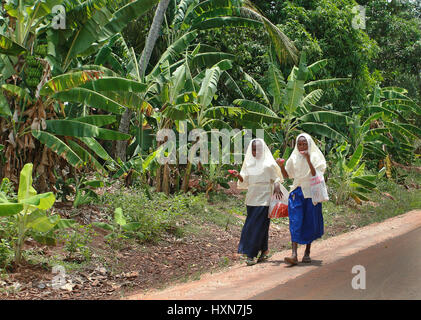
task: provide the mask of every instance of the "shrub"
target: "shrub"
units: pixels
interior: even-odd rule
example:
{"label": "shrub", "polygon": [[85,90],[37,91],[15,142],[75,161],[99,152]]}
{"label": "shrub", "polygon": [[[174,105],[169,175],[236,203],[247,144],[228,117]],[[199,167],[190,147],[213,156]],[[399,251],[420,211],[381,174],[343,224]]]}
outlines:
{"label": "shrub", "polygon": [[0,242],[0,268],[6,268],[9,264],[13,255],[13,249],[9,241],[5,239],[1,239]]}
{"label": "shrub", "polygon": [[103,203],[111,205],[110,216],[110,221],[113,221],[114,212],[116,208],[121,208],[127,223],[137,223],[137,238],[140,240],[155,240],[164,232],[176,229],[176,222],[179,216],[196,214],[204,211],[206,200],[205,195],[196,196],[181,194],[177,194],[172,196],[168,196],[162,193],[154,193],[151,200],[141,191],[132,188],[129,192],[119,191],[113,194],[105,194],[102,199]]}

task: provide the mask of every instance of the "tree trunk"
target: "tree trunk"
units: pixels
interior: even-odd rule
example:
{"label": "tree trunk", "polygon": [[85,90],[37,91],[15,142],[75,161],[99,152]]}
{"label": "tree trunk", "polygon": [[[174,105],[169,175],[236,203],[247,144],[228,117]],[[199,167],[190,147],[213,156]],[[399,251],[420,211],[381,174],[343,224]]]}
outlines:
{"label": "tree trunk", "polygon": [[179,167],[178,164],[176,168],[175,177],[174,188],[176,193],[178,193],[180,190],[180,174]]}
{"label": "tree trunk", "polygon": [[162,165],[161,165],[157,168],[156,177],[156,192],[161,192],[162,190]]}
{"label": "tree trunk", "polygon": [[[157,39],[158,39],[160,30],[165,14],[167,8],[170,0],[161,0],[159,3],[155,12],[154,18],[145,45],[145,47],[142,53],[139,63],[139,69],[141,78],[143,79],[144,75]],[[119,131],[123,133],[128,133],[130,126],[130,120],[132,113],[127,107],[122,116],[119,127]],[[124,163],[126,161],[127,141],[117,141],[116,146],[116,151],[115,158],[119,157]]]}
{"label": "tree trunk", "polygon": [[[130,120],[132,115],[132,111],[128,108],[127,107],[123,114],[121,120],[119,127],[119,132],[126,133],[126,135],[129,131],[130,125]],[[126,162],[127,140],[119,140],[116,143],[115,159],[121,158],[121,161]]]}
{"label": "tree trunk", "polygon": [[156,9],[153,21],[145,45],[145,47],[142,53],[139,63],[139,69],[141,78],[143,79],[147,66],[149,63],[150,58],[157,39],[158,39],[162,23],[164,19],[165,13],[169,4],[170,0],[161,0],[158,5],[157,9]]}
{"label": "tree trunk", "polygon": [[170,168],[168,163],[167,162],[164,166],[163,173],[162,187],[162,191],[167,195],[171,194],[170,193]]}
{"label": "tree trunk", "polygon": [[189,183],[191,172],[192,167],[192,163],[190,162],[188,162],[184,177],[182,187],[183,192],[186,193],[188,192],[189,188]]}

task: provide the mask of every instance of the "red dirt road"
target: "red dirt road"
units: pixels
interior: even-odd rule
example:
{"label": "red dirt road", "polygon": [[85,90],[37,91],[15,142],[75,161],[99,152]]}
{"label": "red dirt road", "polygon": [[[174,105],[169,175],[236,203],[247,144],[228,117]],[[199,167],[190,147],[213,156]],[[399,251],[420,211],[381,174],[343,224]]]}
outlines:
{"label": "red dirt road", "polygon": [[[315,241],[312,246],[312,263],[290,267],[283,262],[284,257],[290,255],[290,251],[278,252],[267,262],[248,267],[243,264],[234,266],[223,272],[203,275],[200,280],[175,286],[159,291],[142,292],[126,298],[132,300],[147,299],[172,300],[185,299],[221,300],[242,299],[415,299],[420,299],[421,259],[421,210],[414,211],[337,236],[321,241]],[[353,290],[350,284],[355,275],[350,271],[354,265],[362,265],[366,267],[366,290]],[[303,254],[304,246],[299,246],[299,256]]]}
{"label": "red dirt road", "polygon": [[[402,300],[421,300],[421,227],[408,233],[376,245],[350,256],[306,274],[277,287],[252,297],[254,299],[272,300],[276,299],[301,300],[308,299],[317,300],[321,299],[336,300],[359,300],[366,299],[383,300],[387,299]],[[351,273],[355,265],[363,266],[365,270],[365,286],[356,290],[352,286],[352,280],[355,276],[359,277],[362,271]]]}

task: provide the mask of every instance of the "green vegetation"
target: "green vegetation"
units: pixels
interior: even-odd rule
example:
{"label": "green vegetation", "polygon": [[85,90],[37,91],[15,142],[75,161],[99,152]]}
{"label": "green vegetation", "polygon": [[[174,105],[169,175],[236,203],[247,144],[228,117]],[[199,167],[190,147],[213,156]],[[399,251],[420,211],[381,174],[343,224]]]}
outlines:
{"label": "green vegetation", "polygon": [[[168,235],[180,238],[205,233],[204,224],[228,231],[241,226],[245,208],[242,198],[226,194],[229,184],[227,169],[239,168],[232,153],[234,137],[230,137],[229,149],[220,150],[218,158],[230,153],[230,163],[209,162],[159,163],[157,157],[181,150],[180,134],[200,128],[209,141],[213,130],[236,130],[239,137],[248,129],[264,129],[266,142],[276,156],[289,157],[297,133],[304,131],[311,134],[326,156],[328,167],[326,178],[332,199],[324,207],[326,226],[340,232],[381,220],[420,207],[419,172],[421,148],[421,64],[421,5],[413,1],[297,0],[289,1],[207,0],[134,0],[64,1],[66,12],[66,29],[56,29],[53,24],[53,9],[61,0],[5,0],[0,3],[0,204],[0,268],[6,269],[27,259],[51,266],[53,262],[82,265],[91,261],[96,230],[105,236],[107,247],[119,252],[126,244],[157,243]],[[63,245],[62,254],[46,262],[36,248],[22,249],[28,238],[42,245]],[[359,4],[366,7],[366,29],[353,28],[354,8]],[[176,133],[176,141],[169,146],[156,137],[162,128]],[[84,209],[93,205],[101,210],[100,220],[84,221]],[[54,209],[69,206],[80,222],[62,218]],[[220,261],[221,266],[230,264],[227,256]],[[188,148],[195,144],[190,138]],[[120,182],[124,187],[115,189]],[[274,221],[283,225],[285,220]]]}
{"label": "green vegetation", "polygon": [[[360,206],[350,205],[349,202],[341,205],[337,205],[330,201],[326,203],[323,208],[323,214],[326,228],[335,227],[343,232],[368,225],[372,223],[384,221],[384,220],[410,211],[415,209],[419,209],[421,205],[421,189],[412,189],[408,190],[404,187],[413,184],[420,184],[421,178],[419,174],[410,174],[405,177],[404,185],[397,184],[389,180],[382,179],[376,180],[377,190],[370,195],[371,201]],[[328,233],[325,237],[331,236]],[[404,171],[399,173],[404,175]]]}
{"label": "green vegetation", "polygon": [[16,230],[16,240],[14,244],[15,252],[14,257],[15,263],[19,264],[21,260],[22,247],[28,231],[31,230],[47,233],[58,224],[60,220],[60,216],[55,215],[51,216],[46,215],[45,211],[51,208],[56,200],[52,192],[47,193],[38,194],[32,186],[32,164],[26,164],[21,172],[17,202],[10,202],[2,191],[0,194],[0,216],[12,216],[14,220],[14,226]]}
{"label": "green vegetation", "polygon": [[[114,231],[119,231],[126,235],[130,235],[142,241],[157,241],[163,233],[168,232],[180,236],[186,231],[196,232],[200,232],[200,222],[213,223],[218,226],[224,227],[228,224],[235,224],[238,219],[233,218],[226,214],[233,206],[232,201],[227,196],[219,195],[214,196],[220,199],[223,197],[225,203],[229,200],[229,206],[209,205],[206,198],[202,193],[196,196],[181,194],[170,196],[160,193],[155,193],[151,201],[139,188],[127,191],[118,191],[112,194],[105,194],[100,201],[110,207],[109,213],[113,212],[117,213],[119,208],[124,215],[124,219],[127,223],[118,224],[115,213],[112,224],[96,224],[99,226],[106,229]],[[233,204],[235,209],[240,207],[244,211],[243,202]],[[184,222],[186,230],[182,230],[180,222]],[[213,199],[214,203],[221,203],[214,199]]]}

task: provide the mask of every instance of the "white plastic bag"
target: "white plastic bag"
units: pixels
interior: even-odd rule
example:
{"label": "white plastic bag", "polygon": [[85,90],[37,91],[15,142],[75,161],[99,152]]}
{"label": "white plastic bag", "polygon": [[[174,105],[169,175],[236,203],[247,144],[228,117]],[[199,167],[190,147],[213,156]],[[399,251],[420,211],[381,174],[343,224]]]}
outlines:
{"label": "white plastic bag", "polygon": [[316,172],[316,175],[310,179],[310,194],[314,205],[321,202],[325,202],[329,200],[329,198],[323,174]]}
{"label": "white plastic bag", "polygon": [[281,184],[280,185],[280,189],[283,195],[282,196],[280,200],[278,199],[276,199],[274,195],[272,195],[269,207],[268,213],[268,217],[270,218],[274,218],[273,214],[272,213],[273,209],[280,203],[284,205],[288,206],[288,203],[289,193],[285,187]]}

